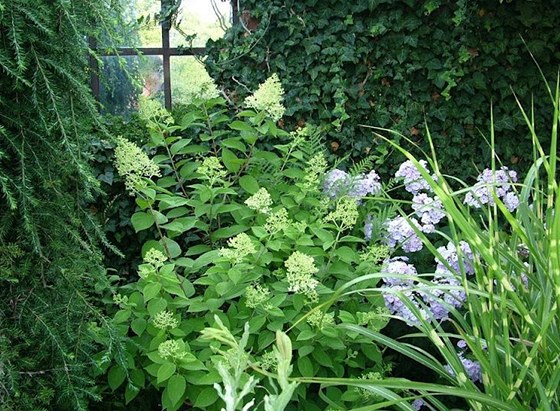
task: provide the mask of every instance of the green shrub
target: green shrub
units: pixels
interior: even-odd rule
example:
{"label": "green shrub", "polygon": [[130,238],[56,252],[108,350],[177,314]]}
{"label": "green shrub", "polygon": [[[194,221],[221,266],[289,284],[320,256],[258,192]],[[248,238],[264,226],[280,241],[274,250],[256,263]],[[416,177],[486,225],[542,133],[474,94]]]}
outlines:
{"label": "green shrub", "polygon": [[[109,385],[114,390],[126,382],[125,397],[129,402],[139,393],[139,389],[150,384],[162,391],[162,403],[166,409],[176,409],[186,401],[200,409],[219,409],[218,396],[211,385],[221,381],[219,359],[214,352],[217,347],[200,338],[200,331],[213,324],[215,315],[236,335],[248,324],[247,350],[251,353],[250,365],[264,373],[273,371],[276,361],[272,348],[278,330],[286,331],[298,355],[294,368],[294,376],[367,378],[369,374],[379,376],[388,369],[377,346],[355,333],[339,332],[336,323],[360,324],[378,331],[388,322],[380,293],[375,293],[341,300],[327,312],[321,311],[321,303],[328,300],[339,286],[376,268],[390,252],[374,238],[369,246],[363,238],[362,226],[366,215],[373,212],[389,214],[391,210],[374,199],[358,201],[341,193],[352,187],[338,187],[339,195],[331,199],[323,193],[322,185],[328,166],[323,155],[319,132],[308,128],[289,133],[278,128],[268,116],[277,116],[283,109],[277,102],[282,90],[273,79],[256,93],[252,103],[259,111],[242,111],[231,117],[223,99],[201,101],[176,122],[171,116],[152,102],[145,102],[141,110],[149,128],[152,159],[130,142],[120,139],[115,152],[116,166],[139,207],[130,219],[137,233],[154,227],[159,237],[148,241],[142,247],[144,262],[139,268],[139,280],[122,288],[114,300],[120,308],[113,319],[123,336],[132,336],[128,348],[128,361],[110,364],[105,353],[97,357],[101,369],[108,370]],[[299,405],[314,409],[344,393],[339,390],[327,390],[327,399],[320,399],[315,391],[299,387],[294,391]],[[350,404],[371,399],[352,389],[343,395]],[[374,185],[369,192],[381,192],[381,185],[372,174]],[[256,402],[265,401],[263,390],[257,390]],[[273,149],[268,150],[258,148],[263,140]],[[378,279],[372,279],[370,286],[374,287]]]}

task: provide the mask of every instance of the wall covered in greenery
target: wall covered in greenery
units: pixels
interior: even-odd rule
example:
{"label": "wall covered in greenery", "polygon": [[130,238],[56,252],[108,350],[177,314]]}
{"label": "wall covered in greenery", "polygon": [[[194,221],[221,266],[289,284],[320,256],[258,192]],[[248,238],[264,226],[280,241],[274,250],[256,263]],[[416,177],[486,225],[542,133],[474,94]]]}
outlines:
{"label": "wall covered in greenery", "polygon": [[[495,0],[362,0],[351,2],[306,0],[302,1],[273,0],[269,1],[244,0],[241,5],[241,24],[230,30],[225,39],[211,43],[207,65],[218,83],[227,85],[234,100],[248,94],[243,85],[259,83],[272,72],[278,73],[286,90],[287,114],[293,123],[319,123],[330,126],[329,141],[332,152],[360,158],[368,153],[384,158],[391,149],[360,124],[396,129],[424,149],[428,148],[424,120],[428,123],[445,170],[459,177],[476,175],[473,165],[488,164],[490,151],[481,134],[489,138],[489,112],[493,104],[496,130],[500,131],[497,149],[505,164],[524,169],[532,159],[531,141],[521,126],[522,122],[511,88],[522,98],[529,98],[534,92],[536,111],[545,116],[548,99],[536,66],[531,59],[530,51],[548,76],[554,80],[560,61],[558,46],[560,35],[556,27],[560,12],[541,1],[521,0],[502,2]],[[381,171],[389,172],[396,159],[381,165]]]}

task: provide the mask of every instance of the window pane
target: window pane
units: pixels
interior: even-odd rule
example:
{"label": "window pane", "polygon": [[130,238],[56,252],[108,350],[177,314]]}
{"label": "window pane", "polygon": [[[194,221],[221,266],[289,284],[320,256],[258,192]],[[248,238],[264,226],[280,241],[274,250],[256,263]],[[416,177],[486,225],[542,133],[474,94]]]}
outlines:
{"label": "window pane", "polygon": [[160,0],[130,0],[123,6],[125,20],[128,24],[120,29],[121,38],[112,38],[112,42],[105,41],[101,38],[99,42],[101,47],[105,47],[109,45],[114,45],[118,47],[162,47],[161,28],[159,24],[158,17],[161,7]]}
{"label": "window pane", "polygon": [[[226,29],[231,26],[232,16],[232,9],[230,0],[183,0],[178,15],[177,23],[178,27],[171,30],[170,35],[171,47],[204,47],[208,39],[217,39],[223,36]],[[194,36],[192,43],[184,36]]]}
{"label": "window pane", "polygon": [[144,96],[158,99],[163,103],[163,75],[162,58],[158,56],[133,57],[124,57],[120,58],[111,56],[112,57],[103,57],[103,67],[100,74],[100,102],[103,106],[102,113],[121,115],[127,115],[137,110],[139,97]]}
{"label": "window pane", "polygon": [[217,97],[217,89],[208,83],[211,81],[207,73],[203,64],[200,60],[193,56],[172,56],[170,61],[171,65],[171,78],[172,98],[173,104],[187,104],[192,102],[193,98],[202,98]]}

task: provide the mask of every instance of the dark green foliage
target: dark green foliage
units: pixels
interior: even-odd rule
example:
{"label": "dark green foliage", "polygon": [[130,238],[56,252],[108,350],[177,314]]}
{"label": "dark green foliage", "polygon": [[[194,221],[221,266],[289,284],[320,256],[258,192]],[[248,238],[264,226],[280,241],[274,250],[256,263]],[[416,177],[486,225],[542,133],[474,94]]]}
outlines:
{"label": "dark green foliage", "polygon": [[86,409],[88,401],[97,397],[91,376],[92,354],[97,351],[96,341],[101,330],[110,339],[113,333],[93,303],[94,291],[109,288],[96,244],[104,237],[86,205],[99,186],[87,164],[89,148],[83,120],[97,118],[97,109],[88,87],[88,36],[110,28],[109,9],[118,10],[117,1],[93,2],[82,0],[0,0],[0,210],[0,379],[0,408],[19,410],[51,409],[64,410]]}
{"label": "dark green foliage", "polygon": [[560,10],[541,1],[449,0],[361,0],[353,2],[305,0],[301,1],[272,0],[268,1],[244,0],[241,5],[243,26],[233,27],[223,40],[211,42],[207,65],[212,75],[233,92],[231,97],[240,99],[248,92],[238,83],[255,84],[274,72],[278,73],[285,88],[287,113],[293,123],[313,122],[331,126],[329,137],[333,153],[360,158],[369,153],[378,157],[378,170],[384,173],[394,171],[392,165],[401,163],[396,159],[383,163],[392,150],[386,143],[374,137],[372,131],[359,126],[363,124],[399,130],[424,149],[428,149],[424,120],[429,124],[443,169],[455,176],[465,178],[476,174],[472,164],[483,166],[489,162],[490,151],[480,132],[488,134],[490,106],[494,106],[497,151],[506,165],[514,164],[524,170],[532,160],[531,142],[524,128],[511,89],[524,99],[535,93],[536,112],[545,119],[547,97],[535,64],[531,60],[529,49],[549,77],[554,79],[560,60],[560,34],[557,29]]}

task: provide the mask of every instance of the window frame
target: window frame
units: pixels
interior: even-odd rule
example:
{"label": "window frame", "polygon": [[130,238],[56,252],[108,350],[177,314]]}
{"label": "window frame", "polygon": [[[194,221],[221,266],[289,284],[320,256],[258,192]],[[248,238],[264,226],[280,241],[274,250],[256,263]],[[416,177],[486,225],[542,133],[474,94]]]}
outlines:
{"label": "window frame", "polygon": [[[90,37],[89,42],[90,48],[95,51],[97,55],[101,57],[140,56],[161,56],[163,64],[163,80],[164,104],[166,109],[171,110],[172,106],[171,71],[171,57],[190,56],[200,56],[206,54],[206,47],[179,48],[170,46],[171,19],[168,17],[160,23],[161,31],[161,47],[120,47],[107,52],[98,49],[96,39]],[[99,64],[97,59],[91,55],[89,62],[91,72],[90,83],[90,87],[95,97],[99,102],[100,96],[100,89]],[[232,8],[232,24],[239,23],[238,1],[234,0],[228,0]],[[166,0],[160,0],[160,11],[164,11]]]}

